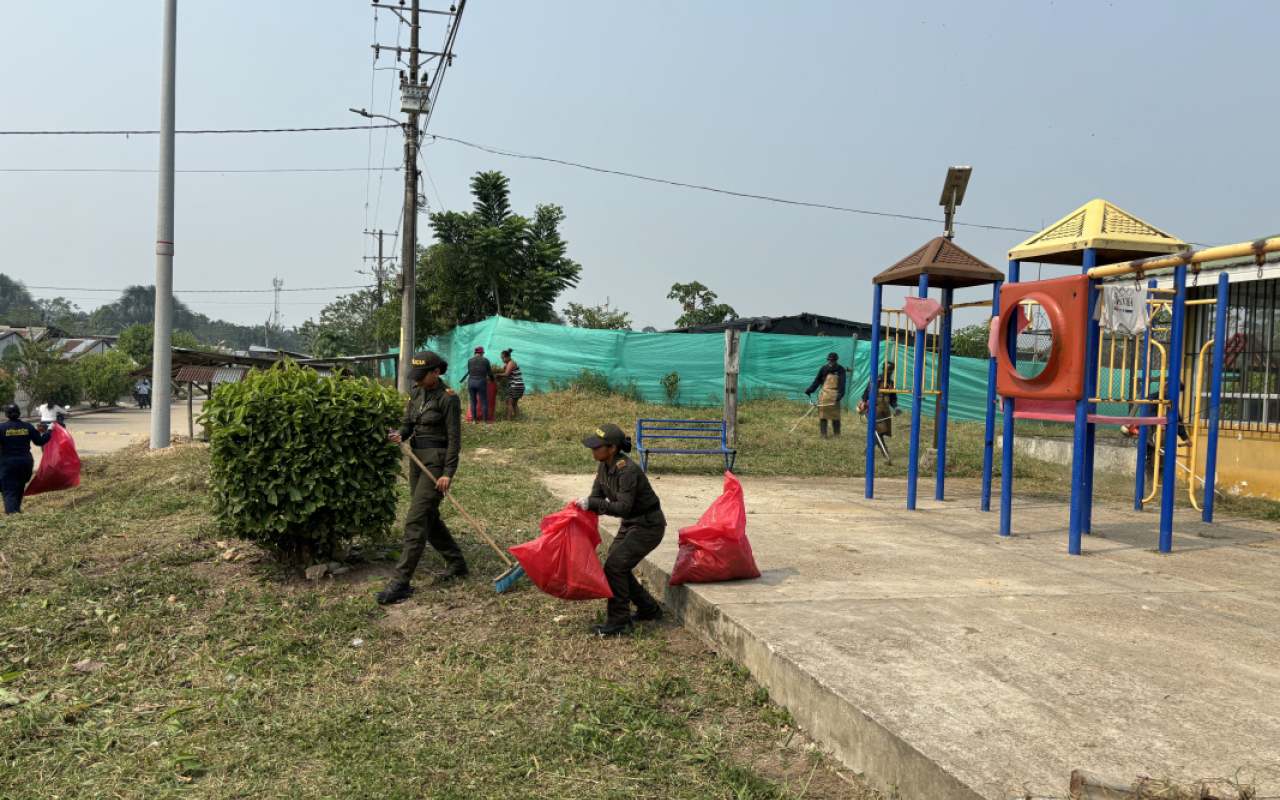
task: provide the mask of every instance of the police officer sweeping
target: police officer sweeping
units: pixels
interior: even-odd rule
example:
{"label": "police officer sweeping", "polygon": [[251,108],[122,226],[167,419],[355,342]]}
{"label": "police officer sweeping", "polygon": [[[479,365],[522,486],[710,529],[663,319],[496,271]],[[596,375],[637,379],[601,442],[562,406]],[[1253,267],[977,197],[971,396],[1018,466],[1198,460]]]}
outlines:
{"label": "police officer sweeping", "polygon": [[0,424],[0,484],[6,515],[20,513],[24,490],[32,475],[35,463],[30,449],[33,443],[42,447],[50,440],[51,433],[39,431],[36,427],[20,419],[21,413],[19,406],[11,404],[4,408],[6,421]]}
{"label": "police officer sweeping", "polygon": [[414,454],[437,479],[433,481],[415,464],[410,464],[411,502],[404,528],[403,549],[390,583],[376,595],[377,603],[385,604],[398,602],[412,595],[411,580],[428,541],[445,560],[445,569],[434,576],[438,583],[466,576],[469,571],[464,556],[440,515],[440,505],[458,468],[461,443],[461,411],[459,397],[444,385],[440,377],[447,369],[448,363],[433,351],[420,351],[413,356],[410,379],[414,384],[406,414],[398,431],[390,431],[389,438],[395,442],[407,441]]}
{"label": "police officer sweeping", "polygon": [[[666,523],[659,500],[639,464],[623,455],[632,449],[631,439],[617,425],[605,424],[582,441],[599,464],[591,495],[574,501],[580,509],[623,518],[603,567],[613,598],[607,601],[606,624],[595,626],[590,633],[608,638],[628,633],[634,622],[662,620],[662,611],[657,601],[639,584],[632,571],[646,555],[656,548],[664,536]],[[632,602],[637,606],[637,614],[631,615]]]}

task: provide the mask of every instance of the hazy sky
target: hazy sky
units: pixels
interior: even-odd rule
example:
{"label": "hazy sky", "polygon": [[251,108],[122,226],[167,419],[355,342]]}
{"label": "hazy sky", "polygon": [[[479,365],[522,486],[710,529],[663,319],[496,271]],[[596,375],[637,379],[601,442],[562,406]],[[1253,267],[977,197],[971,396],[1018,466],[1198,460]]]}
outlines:
{"label": "hazy sky", "polygon": [[[1037,230],[1099,196],[1188,241],[1226,243],[1277,232],[1275,55],[1266,35],[1280,24],[1280,3],[1057,0],[841,2],[526,2],[471,0],[430,131],[483,144],[689,183],[861,209],[933,217],[947,165],[973,165],[974,173],[959,221]],[[814,313],[868,320],[871,277],[939,233],[942,225],[787,206],[659,185],[494,155],[439,141],[425,150],[431,210],[469,208],[469,176],[496,168],[510,177],[517,212],[548,201],[565,207],[569,255],[584,266],[582,284],[561,302],[610,303],[631,313],[636,326],[670,327],[680,311],[665,295],[673,282],[702,281],[745,316]],[[352,105],[399,116],[395,71],[373,71],[372,42],[407,44],[407,33],[390,13],[359,2],[181,2],[178,19],[178,129],[358,125]],[[289,288],[359,285],[371,228],[397,229],[403,184],[400,172],[179,174],[174,285],[195,310],[246,324],[267,319],[271,295],[183,295],[181,289],[269,288],[275,275]],[[162,2],[45,4],[7,0],[0,7],[0,130],[155,129],[158,123]],[[154,283],[155,173],[0,173],[0,271],[91,308],[114,295],[82,291]],[[396,166],[401,159],[401,135],[363,132],[178,137],[177,165],[181,169],[348,168]],[[0,169],[155,169],[158,137],[24,137],[0,136]],[[996,267],[1029,234],[959,227],[956,242]],[[295,325],[316,314],[335,292],[285,294],[284,322]],[[444,28],[437,22],[424,29],[424,46],[441,42]],[[960,299],[984,299],[986,291],[969,290]]]}

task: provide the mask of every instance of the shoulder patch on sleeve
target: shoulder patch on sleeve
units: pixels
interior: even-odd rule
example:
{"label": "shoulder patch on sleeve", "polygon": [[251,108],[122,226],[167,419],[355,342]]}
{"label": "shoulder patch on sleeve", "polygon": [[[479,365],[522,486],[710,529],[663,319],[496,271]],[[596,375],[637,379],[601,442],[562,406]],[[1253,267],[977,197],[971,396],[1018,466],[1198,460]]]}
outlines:
{"label": "shoulder patch on sleeve", "polygon": [[628,463],[624,460],[619,460],[616,465],[616,468],[622,468],[626,466],[627,464]]}
{"label": "shoulder patch on sleeve", "polygon": [[452,395],[456,395],[456,392],[452,389],[446,389],[446,393]]}

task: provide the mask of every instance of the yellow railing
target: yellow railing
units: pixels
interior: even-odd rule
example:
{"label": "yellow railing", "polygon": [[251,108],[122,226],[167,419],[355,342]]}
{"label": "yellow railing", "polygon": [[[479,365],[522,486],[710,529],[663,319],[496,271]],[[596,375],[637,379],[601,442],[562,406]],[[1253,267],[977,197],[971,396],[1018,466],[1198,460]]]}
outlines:
{"label": "yellow railing", "polygon": [[[1195,412],[1189,432],[1190,441],[1188,464],[1187,471],[1193,476],[1189,482],[1189,495],[1191,503],[1196,510],[1202,510],[1201,505],[1197,503],[1195,490],[1197,477],[1195,471],[1197,463],[1200,428],[1199,424],[1203,397],[1203,381],[1205,369],[1205,360],[1214,344],[1214,340],[1210,339],[1202,346],[1197,363],[1196,392]],[[1200,482],[1204,483],[1203,478],[1199,478]],[[1206,486],[1205,491],[1210,491]]]}
{"label": "yellow railing", "polygon": [[[892,381],[884,381],[878,391],[891,394],[912,394],[913,388],[914,362],[908,359],[908,348],[915,344],[908,339],[914,336],[920,338],[915,333],[915,325],[903,310],[882,309],[882,329],[886,336],[886,360],[895,364]],[[926,328],[924,337],[925,349],[924,395],[938,395],[940,360],[938,349],[941,341],[940,328],[942,315],[938,315]]]}

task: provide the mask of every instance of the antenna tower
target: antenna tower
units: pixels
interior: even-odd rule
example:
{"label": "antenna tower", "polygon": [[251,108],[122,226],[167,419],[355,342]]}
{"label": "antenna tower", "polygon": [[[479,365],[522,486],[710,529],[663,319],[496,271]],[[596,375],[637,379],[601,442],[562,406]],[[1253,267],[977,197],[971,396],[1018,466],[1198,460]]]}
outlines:
{"label": "antenna tower", "polygon": [[280,330],[281,326],[280,301],[280,295],[283,285],[283,280],[277,277],[272,280],[274,292],[274,308],[271,320],[271,327]]}

